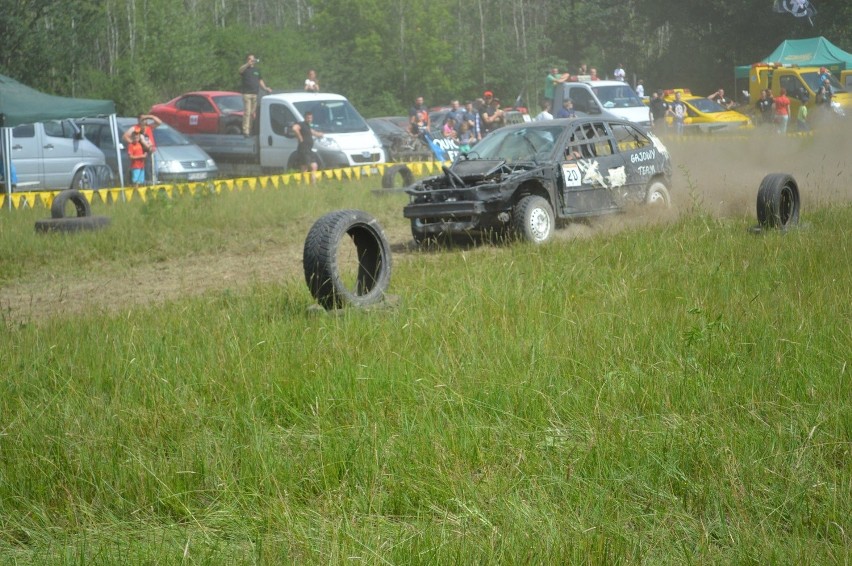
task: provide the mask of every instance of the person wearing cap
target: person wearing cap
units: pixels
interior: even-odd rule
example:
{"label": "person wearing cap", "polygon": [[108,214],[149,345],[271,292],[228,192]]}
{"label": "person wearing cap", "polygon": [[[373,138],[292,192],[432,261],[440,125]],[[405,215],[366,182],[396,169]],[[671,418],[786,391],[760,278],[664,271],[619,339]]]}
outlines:
{"label": "person wearing cap", "polygon": [[500,99],[492,96],[490,102],[485,108],[482,113],[482,117],[483,135],[484,135],[500,127],[504,124],[504,113],[502,109],[500,109]]}

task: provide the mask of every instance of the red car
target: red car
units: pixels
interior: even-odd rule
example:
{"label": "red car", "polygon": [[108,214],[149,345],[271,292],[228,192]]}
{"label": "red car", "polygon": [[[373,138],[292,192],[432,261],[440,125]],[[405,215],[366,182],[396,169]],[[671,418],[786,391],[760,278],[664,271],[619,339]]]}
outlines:
{"label": "red car", "polygon": [[242,134],[243,106],[242,95],[236,92],[222,91],[198,91],[184,94],[168,102],[152,106],[150,113],[158,117],[166,123],[182,133],[189,134]]}

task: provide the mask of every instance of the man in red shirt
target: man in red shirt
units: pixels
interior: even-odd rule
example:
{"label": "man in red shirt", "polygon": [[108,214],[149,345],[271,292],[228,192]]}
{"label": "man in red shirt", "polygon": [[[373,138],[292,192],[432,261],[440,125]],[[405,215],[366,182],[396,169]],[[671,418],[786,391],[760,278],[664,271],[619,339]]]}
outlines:
{"label": "man in red shirt", "polygon": [[786,134],[787,127],[789,119],[790,100],[787,96],[786,89],[782,88],[779,95],[774,100],[773,106],[775,110],[775,121],[777,128],[777,132],[781,134]]}

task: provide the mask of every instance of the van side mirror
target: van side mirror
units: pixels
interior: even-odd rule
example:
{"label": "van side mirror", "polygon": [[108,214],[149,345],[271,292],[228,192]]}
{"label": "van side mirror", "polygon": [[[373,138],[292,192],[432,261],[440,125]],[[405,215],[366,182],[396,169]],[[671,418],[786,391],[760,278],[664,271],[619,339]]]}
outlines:
{"label": "van side mirror", "polygon": [[602,112],[598,104],[595,100],[589,100],[588,103],[588,113],[591,114],[601,114]]}

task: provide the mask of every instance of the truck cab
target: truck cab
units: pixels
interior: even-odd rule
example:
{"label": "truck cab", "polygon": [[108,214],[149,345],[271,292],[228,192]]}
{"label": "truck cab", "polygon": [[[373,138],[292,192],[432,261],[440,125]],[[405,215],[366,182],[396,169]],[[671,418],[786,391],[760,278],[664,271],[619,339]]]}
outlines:
{"label": "truck cab", "polygon": [[574,109],[579,116],[599,116],[616,118],[630,121],[647,128],[651,126],[649,109],[638,96],[628,83],[617,81],[596,80],[592,81],[566,82],[555,86],[553,108],[561,108],[564,100],[568,98],[572,100]]}
{"label": "truck cab", "polygon": [[338,94],[306,92],[292,92],[264,96],[260,102],[259,147],[261,166],[285,163],[291,169],[294,162],[297,142],[290,134],[290,126],[304,120],[304,114],[310,110],[313,115],[313,127],[324,135],[314,139],[314,146],[322,168],[346,167],[384,163],[386,158],[381,142],[363,118],[345,97]]}
{"label": "truck cab", "polygon": [[[791,101],[791,115],[795,115],[802,103],[799,99],[800,94],[804,92],[808,95],[806,105],[809,109],[817,105],[816,94],[820,86],[820,67],[802,67],[787,65],[758,63],[751,66],[749,77],[749,96],[752,101],[759,100],[762,89],[770,89],[774,97],[778,96],[781,89],[785,89]],[[833,75],[829,75],[833,96],[832,100],[837,103],[845,114],[852,113],[852,95]]]}

